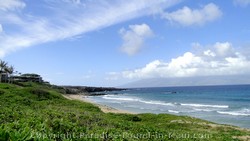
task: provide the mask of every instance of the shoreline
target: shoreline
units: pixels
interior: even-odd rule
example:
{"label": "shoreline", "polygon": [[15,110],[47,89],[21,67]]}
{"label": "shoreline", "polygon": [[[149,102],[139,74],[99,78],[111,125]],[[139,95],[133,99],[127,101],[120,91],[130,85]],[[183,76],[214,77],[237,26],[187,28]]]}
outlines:
{"label": "shoreline", "polygon": [[[107,113],[124,114],[136,114],[138,113],[134,113],[129,111],[118,109],[105,105],[99,104],[86,98],[88,95],[88,93],[84,93],[80,94],[63,94],[61,95],[67,99],[72,100],[78,100],[78,101],[90,103],[100,108],[102,112]],[[206,125],[210,126],[214,128],[221,127],[229,127],[244,131],[250,131],[250,129],[248,128],[241,127],[228,124],[212,123],[202,123],[202,125]],[[179,122],[181,123],[186,121],[180,121],[176,120],[178,121],[173,120],[172,122]],[[208,120],[203,119],[203,120],[211,122],[213,122]],[[190,116],[188,117],[193,117],[191,116]]]}
{"label": "shoreline", "polygon": [[95,102],[90,100],[86,98],[87,94],[87,93],[85,94],[62,94],[63,97],[70,100],[78,100],[82,102],[85,102],[90,103],[100,108],[102,112],[107,113],[116,113],[120,114],[118,113],[127,114],[137,114],[129,111],[128,111],[114,108],[109,106],[96,103]]}

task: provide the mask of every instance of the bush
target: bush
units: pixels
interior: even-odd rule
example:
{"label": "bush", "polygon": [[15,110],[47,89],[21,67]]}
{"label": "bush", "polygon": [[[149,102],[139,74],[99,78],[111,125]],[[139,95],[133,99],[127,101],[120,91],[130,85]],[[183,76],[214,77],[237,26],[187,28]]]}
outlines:
{"label": "bush", "polygon": [[137,116],[133,116],[131,120],[135,122],[138,122],[142,120],[141,118]]}
{"label": "bush", "polygon": [[4,94],[5,92],[6,91],[0,90],[0,95]]}
{"label": "bush", "polygon": [[33,93],[38,99],[39,100],[46,100],[54,98],[50,95],[50,93],[44,90],[40,89],[32,89],[29,91],[32,95]]}
{"label": "bush", "polygon": [[22,103],[25,105],[30,106],[32,104],[32,100],[31,100],[27,98],[26,98],[24,99],[23,99]]}

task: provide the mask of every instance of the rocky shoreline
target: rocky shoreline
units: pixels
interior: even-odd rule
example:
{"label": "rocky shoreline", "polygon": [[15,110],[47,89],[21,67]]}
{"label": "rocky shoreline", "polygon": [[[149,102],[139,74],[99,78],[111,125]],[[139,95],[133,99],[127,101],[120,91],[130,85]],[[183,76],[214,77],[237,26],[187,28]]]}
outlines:
{"label": "rocky shoreline", "polygon": [[115,91],[119,91],[128,90],[123,88],[106,87],[96,87],[80,86],[60,86],[63,90],[64,88],[65,94],[83,94],[83,93],[88,96],[92,96],[105,95],[107,94],[107,92]]}

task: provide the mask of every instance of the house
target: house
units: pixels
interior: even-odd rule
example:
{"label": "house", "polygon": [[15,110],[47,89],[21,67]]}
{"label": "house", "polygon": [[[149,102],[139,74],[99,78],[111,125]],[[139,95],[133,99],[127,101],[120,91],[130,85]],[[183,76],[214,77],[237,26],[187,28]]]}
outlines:
{"label": "house", "polygon": [[35,82],[42,83],[43,81],[41,76],[37,74],[31,74],[27,73],[29,74],[23,74],[19,76],[11,76],[11,80],[18,82]]}
{"label": "house", "polygon": [[8,78],[8,74],[6,73],[0,73],[0,82],[7,82],[9,77]]}

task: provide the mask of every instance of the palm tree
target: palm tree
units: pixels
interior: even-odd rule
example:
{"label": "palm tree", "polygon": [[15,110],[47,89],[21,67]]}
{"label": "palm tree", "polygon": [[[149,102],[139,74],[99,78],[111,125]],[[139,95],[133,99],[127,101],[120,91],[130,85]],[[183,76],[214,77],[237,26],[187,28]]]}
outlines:
{"label": "palm tree", "polygon": [[0,73],[4,73],[3,72],[8,63],[2,60],[0,60]]}
{"label": "palm tree", "polygon": [[4,73],[5,68],[6,68],[8,63],[2,60],[0,60],[0,82],[2,82],[2,73]]}
{"label": "palm tree", "polygon": [[9,82],[10,84],[12,76],[12,75],[14,72],[14,66],[11,65],[9,68],[8,65],[5,69],[6,72],[10,75]]}

